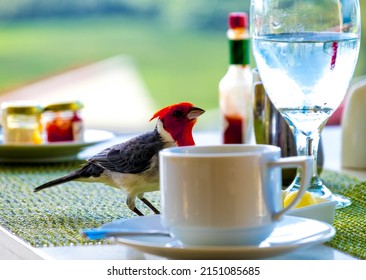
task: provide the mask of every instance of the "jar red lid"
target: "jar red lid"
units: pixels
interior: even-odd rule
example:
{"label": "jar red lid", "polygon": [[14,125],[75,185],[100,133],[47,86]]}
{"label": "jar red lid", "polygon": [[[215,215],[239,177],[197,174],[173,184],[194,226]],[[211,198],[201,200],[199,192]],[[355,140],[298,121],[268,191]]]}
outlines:
{"label": "jar red lid", "polygon": [[230,28],[247,28],[248,26],[248,17],[247,13],[241,12],[234,12],[229,14],[228,23]]}

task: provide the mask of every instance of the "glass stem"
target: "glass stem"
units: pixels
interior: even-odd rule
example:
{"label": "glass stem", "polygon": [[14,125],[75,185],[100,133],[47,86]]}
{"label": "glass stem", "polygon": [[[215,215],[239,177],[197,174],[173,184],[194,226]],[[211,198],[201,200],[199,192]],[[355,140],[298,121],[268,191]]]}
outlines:
{"label": "glass stem", "polygon": [[314,162],[313,169],[313,177],[318,175],[317,174],[317,159],[318,147],[320,136],[319,132],[315,132],[309,135],[305,135],[301,132],[299,131],[295,131],[295,139],[297,151],[298,156],[309,156],[313,157]]}
{"label": "glass stem", "polygon": [[[313,159],[313,174],[309,188],[309,190],[313,190],[317,189],[318,190],[322,189],[323,184],[318,175],[318,167],[317,163],[318,155],[318,149],[320,138],[320,132],[321,131],[317,130],[309,134],[304,134],[302,131],[295,129],[294,132],[295,139],[297,151],[298,156],[311,156]],[[296,178],[294,182],[294,186],[299,187],[301,176],[301,171],[302,170],[298,169]]]}

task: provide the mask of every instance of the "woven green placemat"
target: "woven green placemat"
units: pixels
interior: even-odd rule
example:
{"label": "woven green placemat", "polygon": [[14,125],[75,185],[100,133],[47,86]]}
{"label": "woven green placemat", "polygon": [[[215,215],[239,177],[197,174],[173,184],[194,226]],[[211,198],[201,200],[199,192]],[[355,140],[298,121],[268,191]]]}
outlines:
{"label": "woven green placemat", "polygon": [[[80,231],[85,228],[99,227],[103,224],[116,220],[136,216],[125,205],[125,196],[121,191],[96,183],[90,183],[72,182],[51,188],[38,193],[33,192],[34,188],[44,182],[65,174],[79,167],[82,162],[71,162],[72,163],[36,164],[28,165],[22,164],[0,165],[0,225],[28,243],[36,247],[96,244],[85,239],[80,235]],[[323,171],[322,177],[327,186],[333,191],[351,197],[352,205],[344,209],[337,210],[334,225],[337,231],[336,236],[330,241],[328,245],[362,259],[366,259],[366,183],[361,183],[356,179],[349,176],[328,171]],[[159,208],[159,192],[145,194],[150,201]],[[145,205],[137,201],[138,208],[148,215],[153,214]],[[108,242],[101,240],[98,244]]]}
{"label": "woven green placemat", "polygon": [[352,203],[351,205],[345,208],[336,210],[335,215],[335,219],[333,225],[337,232],[333,239],[327,243],[327,245],[354,256],[361,259],[366,259],[366,182],[360,182],[356,179],[345,175],[340,175],[333,172],[324,172],[322,179],[332,192],[346,196],[351,199]]}
{"label": "woven green placemat", "polygon": [[[80,166],[81,162],[41,165],[0,165],[0,225],[33,246],[38,247],[106,243],[106,241],[92,242],[85,239],[79,234],[82,229],[98,227],[105,223],[111,222],[118,219],[127,218],[135,216],[125,205],[125,196],[122,191],[97,183],[70,182],[63,185],[56,186],[34,194],[33,189],[40,184],[74,170]],[[157,192],[144,195],[155,205],[159,207]],[[138,200],[136,205],[144,214],[148,215],[153,213]]]}

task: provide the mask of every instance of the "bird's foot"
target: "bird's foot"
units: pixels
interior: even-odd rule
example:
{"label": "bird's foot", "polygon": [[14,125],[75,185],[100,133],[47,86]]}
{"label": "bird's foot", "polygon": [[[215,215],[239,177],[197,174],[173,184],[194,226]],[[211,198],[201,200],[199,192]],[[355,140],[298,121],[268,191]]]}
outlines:
{"label": "bird's foot", "polygon": [[133,210],[133,212],[137,214],[139,216],[144,216],[144,214],[139,210],[135,207]]}

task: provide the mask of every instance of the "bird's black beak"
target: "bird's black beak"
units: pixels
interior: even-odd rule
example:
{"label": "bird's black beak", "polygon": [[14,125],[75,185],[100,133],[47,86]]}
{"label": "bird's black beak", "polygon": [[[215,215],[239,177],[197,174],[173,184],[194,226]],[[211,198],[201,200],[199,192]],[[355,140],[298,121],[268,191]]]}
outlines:
{"label": "bird's black beak", "polygon": [[191,120],[194,119],[195,119],[201,115],[206,111],[202,109],[197,107],[192,107],[186,117]]}

